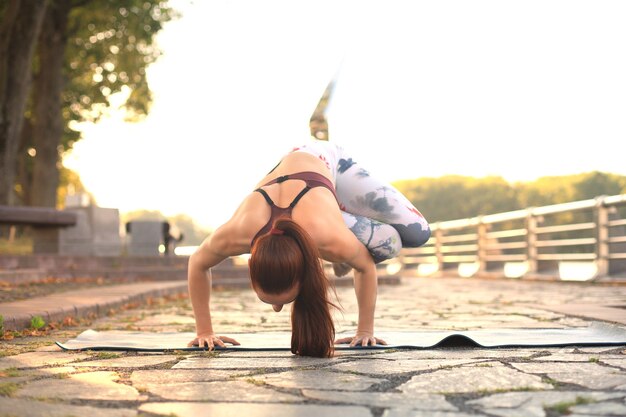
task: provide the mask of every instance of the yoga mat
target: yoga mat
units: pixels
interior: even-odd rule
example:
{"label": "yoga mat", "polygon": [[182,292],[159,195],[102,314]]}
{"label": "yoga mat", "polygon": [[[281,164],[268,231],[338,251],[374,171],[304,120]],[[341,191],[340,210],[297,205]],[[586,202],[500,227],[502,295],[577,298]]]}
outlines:
{"label": "yoga mat", "polygon": [[[626,328],[602,323],[595,322],[587,327],[560,329],[549,328],[541,329],[485,329],[465,331],[434,331],[430,330],[407,332],[402,331],[390,332],[380,331],[376,335],[386,341],[389,345],[377,345],[364,348],[345,345],[336,345],[337,350],[356,349],[428,349],[447,347],[512,348],[583,346],[613,346],[626,345]],[[86,330],[75,338],[64,343],[56,342],[58,346],[65,350],[92,350],[157,352],[175,350],[194,351],[207,349],[195,347],[188,348],[186,344],[195,337],[194,333],[110,331],[99,332],[92,330]],[[241,346],[228,346],[216,350],[251,351],[290,351],[291,332],[260,332],[258,333],[230,333],[226,334],[241,343]],[[348,333],[341,333],[336,338],[352,336]]]}

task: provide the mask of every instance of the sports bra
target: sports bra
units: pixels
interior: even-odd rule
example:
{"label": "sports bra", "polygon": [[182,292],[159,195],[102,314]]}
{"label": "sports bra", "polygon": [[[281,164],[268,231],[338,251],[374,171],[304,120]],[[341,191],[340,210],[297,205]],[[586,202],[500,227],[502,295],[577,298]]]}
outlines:
{"label": "sports bra", "polygon": [[[280,176],[268,182],[253,191],[261,193],[271,209],[271,215],[268,221],[253,238],[251,245],[253,245],[256,239],[262,235],[268,233],[272,227],[274,222],[277,218],[284,217],[291,218],[291,214],[293,209],[302,197],[310,190],[317,187],[324,187],[331,191],[337,201],[336,193],[332,183],[328,178],[316,172],[306,171]],[[306,185],[287,207],[280,207],[276,205],[262,187],[268,186],[274,184],[283,182],[288,180],[303,180]]]}

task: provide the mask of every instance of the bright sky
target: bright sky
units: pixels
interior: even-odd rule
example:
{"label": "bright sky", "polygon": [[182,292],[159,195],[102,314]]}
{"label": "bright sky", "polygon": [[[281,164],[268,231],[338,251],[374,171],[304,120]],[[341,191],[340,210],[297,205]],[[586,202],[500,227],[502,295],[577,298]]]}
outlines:
{"label": "bright sky", "polygon": [[125,123],[119,111],[95,125],[83,125],[84,137],[65,159],[65,165],[77,171],[100,205],[127,211],[138,209],[160,210],[167,215],[186,213],[203,226],[215,227],[224,222],[261,177],[276,164],[283,153],[309,138],[308,121],[329,80],[337,74],[337,84],[329,110],[330,138],[355,153],[356,159],[373,173],[389,181],[452,174],[476,176],[499,175],[511,181],[528,180],[547,175],[564,175],[597,170],[626,175],[624,149],[626,126],[626,2],[589,0],[458,1],[268,0],[179,0],[169,2],[183,13],[182,19],[168,23],[157,39],[164,55],[149,68],[148,77],[155,99],[151,113],[142,123]]}

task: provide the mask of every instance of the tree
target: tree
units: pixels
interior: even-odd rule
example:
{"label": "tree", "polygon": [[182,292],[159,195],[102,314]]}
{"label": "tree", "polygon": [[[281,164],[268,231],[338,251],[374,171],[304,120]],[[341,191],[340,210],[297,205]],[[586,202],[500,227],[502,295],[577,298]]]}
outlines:
{"label": "tree", "polygon": [[534,206],[542,206],[588,199],[603,195],[615,195],[626,192],[626,176],[597,172],[572,175],[542,177],[534,181],[510,184],[500,177],[477,178],[454,175],[449,175],[438,178],[423,178],[399,181],[394,184],[424,215],[431,222],[452,220],[521,209]]}
{"label": "tree", "polygon": [[31,83],[31,63],[37,39],[41,30],[43,20],[48,4],[47,0],[10,0],[0,5],[0,178],[0,205],[14,204],[13,191],[16,169],[16,160],[26,103]]}
{"label": "tree", "polygon": [[516,208],[517,202],[515,193],[510,184],[500,177],[477,178],[455,175],[448,175],[438,178],[427,178],[399,181],[394,184],[425,216],[430,222],[450,220],[512,210]]}
{"label": "tree", "polygon": [[154,35],[176,14],[161,0],[55,0],[47,10],[33,67],[35,76],[31,107],[25,116],[27,129],[31,134],[22,136],[20,163],[22,172],[19,176],[22,202],[33,205],[55,206],[59,179],[60,156],[80,138],[80,133],[71,128],[78,122],[98,120],[110,106],[110,96],[122,92],[128,95],[124,105],[130,120],[138,120],[148,113],[152,98],[146,77],[146,67],[157,59],[160,53],[154,45]]}
{"label": "tree", "polygon": [[61,165],[59,173],[59,186],[57,190],[57,201],[61,204],[56,204],[58,208],[64,208],[60,205],[65,202],[65,200],[68,195],[79,194],[87,195],[90,203],[96,205],[95,197],[89,192],[83,184],[78,173]]}
{"label": "tree", "polygon": [[626,191],[626,178],[613,174],[609,174],[596,171],[590,173],[581,175],[574,180],[575,198],[577,200],[591,199],[600,195],[616,195]]}

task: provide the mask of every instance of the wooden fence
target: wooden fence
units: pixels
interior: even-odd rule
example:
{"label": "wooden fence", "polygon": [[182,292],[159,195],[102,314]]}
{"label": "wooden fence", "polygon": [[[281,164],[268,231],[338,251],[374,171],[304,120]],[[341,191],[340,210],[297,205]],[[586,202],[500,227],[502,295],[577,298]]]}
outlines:
{"label": "wooden fence", "polygon": [[611,196],[601,196],[593,199],[487,215],[432,224],[432,237],[423,247],[411,249],[404,249],[396,262],[391,262],[386,266],[391,270],[402,270],[403,275],[431,276],[448,274],[469,277],[474,276],[520,278],[541,278],[584,281],[597,279],[626,280],[626,194]]}

